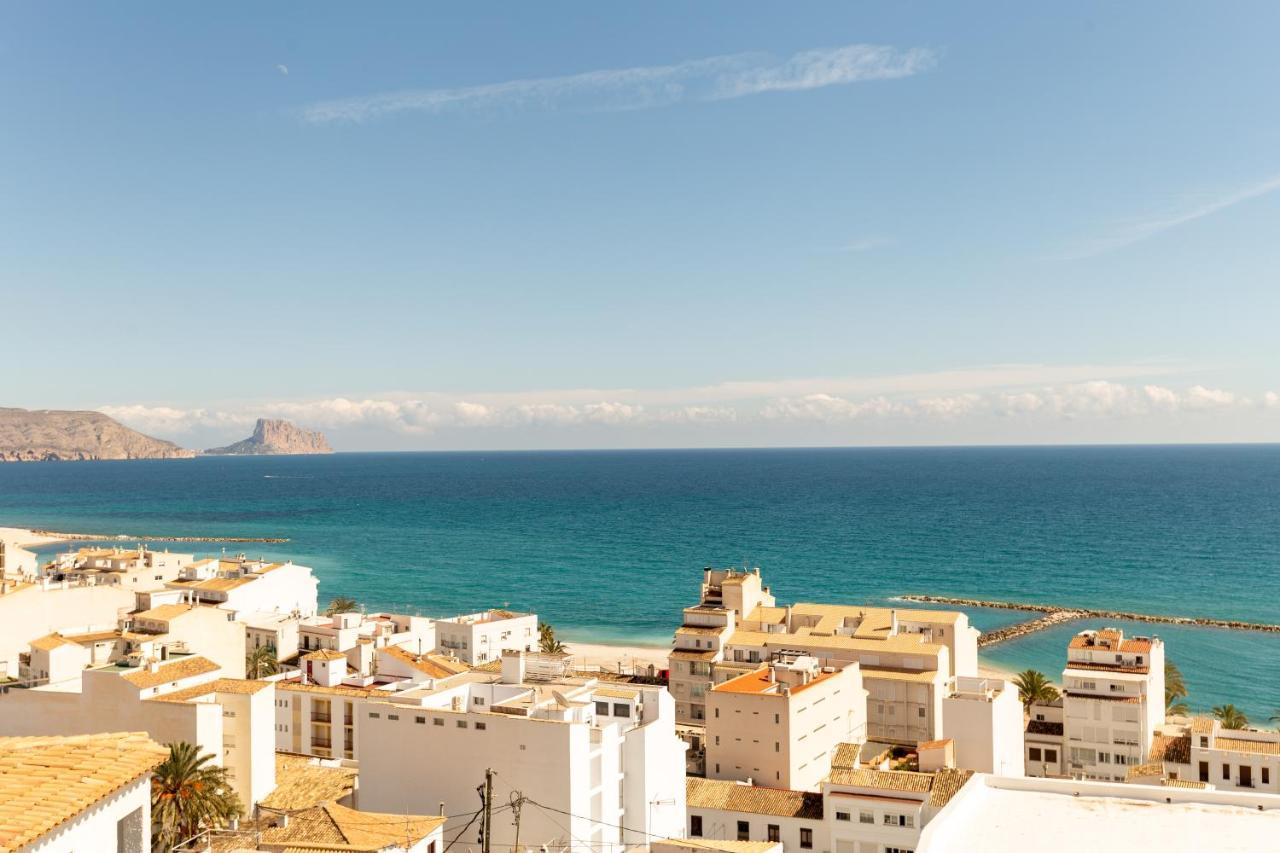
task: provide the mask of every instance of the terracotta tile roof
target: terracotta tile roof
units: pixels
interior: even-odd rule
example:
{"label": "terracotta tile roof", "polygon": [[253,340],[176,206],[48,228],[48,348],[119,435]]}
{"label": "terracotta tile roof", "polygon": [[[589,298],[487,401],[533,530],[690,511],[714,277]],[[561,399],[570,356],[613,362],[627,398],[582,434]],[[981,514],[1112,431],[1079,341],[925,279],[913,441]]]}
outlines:
{"label": "terracotta tile roof", "polygon": [[[757,670],[738,676],[713,687],[714,692],[726,693],[783,696],[782,689],[785,685],[771,678],[771,670],[767,665]],[[790,694],[794,695],[833,677],[835,673],[820,673],[806,684],[791,687]]]}
{"label": "terracotta tile roof", "polygon": [[814,820],[822,820],[823,802],[821,793],[788,790],[746,785],[737,782],[688,777],[686,781],[687,807],[713,809]]}
{"label": "terracotta tile roof", "polygon": [[717,626],[719,627],[682,625],[676,629],[676,635],[716,636],[728,630],[728,626]]}
{"label": "terracotta tile roof", "polygon": [[928,793],[933,783],[933,774],[910,771],[886,771],[864,768],[852,770],[833,769],[829,777],[831,783],[841,785],[916,793]]}
{"label": "terracotta tile roof", "polygon": [[359,811],[331,802],[300,811],[291,813],[286,826],[268,828],[261,831],[261,843],[273,845],[295,843],[307,846],[314,844],[329,844],[342,845],[342,849],[354,851],[379,851],[390,847],[401,848],[408,842],[410,846],[427,837],[444,825],[445,816],[402,815]]}
{"label": "terracotta tile roof", "polygon": [[1128,665],[1110,663],[1073,660],[1069,659],[1066,665],[1066,669],[1072,669],[1096,671],[1105,671],[1138,674],[1146,674],[1150,672],[1150,667],[1146,666]]}
{"label": "terracotta tile roof", "polygon": [[120,630],[113,630],[111,631],[101,631],[84,633],[78,634],[66,635],[66,639],[81,645],[92,643],[119,640],[123,635]]}
{"label": "terracotta tile roof", "polygon": [[606,687],[604,688],[598,688],[593,691],[593,696],[599,697],[636,700],[639,695],[639,691],[632,689]]}
{"label": "terracotta tile roof", "polygon": [[689,851],[720,851],[720,853],[764,853],[778,846],[778,842],[722,840],[706,838],[686,839],[677,839],[669,838],[660,840],[655,838],[650,843],[651,847],[673,847]]}
{"label": "terracotta tile roof", "polygon": [[1280,742],[1274,741],[1256,741],[1220,735],[1215,739],[1214,748],[1242,753],[1269,755],[1280,755]]}
{"label": "terracotta tile roof", "polygon": [[861,666],[860,670],[864,678],[874,678],[915,683],[932,683],[938,676],[937,670],[915,671],[884,667],[866,666]]}
{"label": "terracotta tile roof", "polygon": [[1119,696],[1095,694],[1087,691],[1071,690],[1067,689],[1062,691],[1064,695],[1068,695],[1077,698],[1081,698],[1123,704],[1142,704],[1142,696]]}
{"label": "terracotta tile roof", "polygon": [[0,849],[13,850],[33,842],[122,788],[145,776],[168,757],[169,751],[151,740],[146,733],[111,733],[62,737],[0,737]]}
{"label": "terracotta tile roof", "polygon": [[1164,779],[1161,783],[1164,787],[1195,789],[1206,789],[1208,786],[1205,782],[1186,780]]}
{"label": "terracotta tile roof", "polygon": [[852,770],[857,766],[863,746],[859,743],[840,743],[834,752],[831,763],[832,769],[843,769]]}
{"label": "terracotta tile roof", "polygon": [[313,684],[302,684],[296,681],[275,681],[277,690],[289,692],[302,692],[365,698],[391,695],[388,691],[367,687],[356,687],[348,685],[341,685],[330,687]]}
{"label": "terracotta tile roof", "polygon": [[1161,735],[1153,735],[1149,757],[1149,762],[1161,761],[1180,764],[1189,764],[1191,752],[1190,747],[1191,739],[1189,735],[1176,737]]}
{"label": "terracotta tile roof", "polygon": [[311,757],[277,752],[275,756],[276,774],[276,788],[261,803],[268,808],[290,810],[310,808],[326,802],[342,799],[354,790],[358,773],[358,769],[323,765]]}
{"label": "terracotta tile roof", "polygon": [[917,743],[917,749],[935,749],[942,748],[954,742],[950,737],[937,740],[921,742]]}
{"label": "terracotta tile roof", "polygon": [[1130,766],[1126,772],[1126,782],[1138,778],[1148,778],[1152,777],[1161,778],[1164,776],[1164,766],[1162,761],[1151,761],[1146,763],[1137,765]]}
{"label": "terracotta tile roof", "polygon": [[175,702],[186,702],[192,699],[217,693],[248,695],[253,695],[272,686],[272,682],[261,680],[237,679],[214,679],[214,680],[187,688],[148,698],[148,701]]}
{"label": "terracotta tile roof", "polygon": [[184,614],[192,609],[192,605],[182,604],[164,604],[132,615],[134,619],[145,619],[161,621],[168,621]]}
{"label": "terracotta tile roof", "polygon": [[76,646],[76,643],[65,638],[60,634],[56,632],[31,641],[29,646],[33,649],[47,652],[62,646],[67,645]]}
{"label": "terracotta tile roof", "polygon": [[670,653],[669,657],[674,659],[702,661],[711,661],[715,659],[718,653],[715,651],[700,651],[679,649],[675,649]]}
{"label": "terracotta tile roof", "polygon": [[379,650],[379,654],[386,655],[402,662],[414,669],[433,678],[444,678],[468,671],[470,667],[456,659],[436,654],[416,655],[401,647],[395,646],[388,646]]}
{"label": "terracotta tile roof", "polygon": [[937,771],[934,775],[934,780],[930,792],[929,804],[935,808],[940,808],[946,805],[960,790],[975,773],[971,770],[944,768]]}
{"label": "terracotta tile roof", "polygon": [[1025,729],[1026,734],[1060,737],[1064,734],[1064,724],[1061,722],[1034,720],[1029,720]]}
{"label": "terracotta tile roof", "polygon": [[311,652],[303,656],[303,660],[329,661],[346,660],[346,656],[340,652],[332,650],[320,649]]}
{"label": "terracotta tile roof", "polygon": [[1191,732],[1197,734],[1211,734],[1217,721],[1215,719],[1206,717],[1193,717],[1191,721]]}
{"label": "terracotta tile roof", "polygon": [[148,688],[216,671],[220,668],[211,661],[201,656],[190,656],[163,663],[154,673],[145,667],[140,668],[124,673],[121,677],[136,687]]}

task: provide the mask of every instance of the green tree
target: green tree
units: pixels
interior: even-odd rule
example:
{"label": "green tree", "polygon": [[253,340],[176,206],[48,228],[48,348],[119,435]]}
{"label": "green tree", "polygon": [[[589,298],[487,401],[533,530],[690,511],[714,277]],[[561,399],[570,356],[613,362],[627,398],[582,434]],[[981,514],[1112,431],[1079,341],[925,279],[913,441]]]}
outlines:
{"label": "green tree", "polygon": [[220,828],[241,814],[241,805],[229,782],[226,768],[210,764],[214,757],[210,754],[200,755],[196,746],[186,741],[170,745],[170,755],[154,772],[152,780],[152,797],[153,849],[167,851],[205,830]]}
{"label": "green tree", "polygon": [[1015,675],[1014,682],[1018,689],[1019,697],[1026,711],[1032,704],[1041,703],[1049,703],[1058,699],[1059,693],[1052,685],[1044,674],[1035,670],[1029,669]]}
{"label": "green tree", "polygon": [[337,597],[332,599],[325,611],[325,616],[332,616],[339,613],[351,612],[359,610],[359,604],[355,599],[348,597]]}
{"label": "green tree", "polygon": [[1247,716],[1231,703],[1213,707],[1212,714],[1221,722],[1222,728],[1236,730],[1245,728],[1249,722]]}
{"label": "green tree", "polygon": [[554,629],[549,623],[540,623],[539,627],[540,643],[539,642],[541,652],[547,654],[564,654],[568,651],[568,647],[556,638]]}
{"label": "green tree", "polygon": [[246,678],[257,679],[276,674],[281,670],[274,646],[267,645],[254,648],[246,654]]}
{"label": "green tree", "polygon": [[1167,660],[1165,664],[1165,693],[1166,713],[1172,715],[1185,715],[1189,713],[1189,709],[1187,705],[1179,700],[1186,698],[1188,693],[1183,676],[1178,667],[1171,661]]}

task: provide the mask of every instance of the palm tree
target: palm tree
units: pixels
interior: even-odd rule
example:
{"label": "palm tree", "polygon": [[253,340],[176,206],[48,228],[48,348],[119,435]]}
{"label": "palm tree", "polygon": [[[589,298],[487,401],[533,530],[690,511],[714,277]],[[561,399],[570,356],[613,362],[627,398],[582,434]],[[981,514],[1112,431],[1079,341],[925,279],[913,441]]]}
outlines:
{"label": "palm tree", "polygon": [[332,599],[325,611],[325,616],[332,616],[339,613],[351,612],[359,610],[359,604],[355,599],[348,597],[337,597]]}
{"label": "palm tree", "polygon": [[1166,714],[1171,715],[1185,715],[1189,713],[1189,708],[1185,703],[1177,701],[1186,697],[1188,693],[1183,676],[1178,667],[1171,661],[1166,661],[1165,668],[1165,692]]}
{"label": "palm tree", "polygon": [[1249,722],[1246,715],[1231,703],[1213,707],[1212,714],[1221,722],[1222,728],[1236,730],[1245,728]]}
{"label": "palm tree", "polygon": [[246,678],[257,679],[278,673],[280,668],[275,647],[266,645],[252,649],[246,656]]}
{"label": "palm tree", "polygon": [[1018,687],[1019,695],[1025,710],[1029,709],[1032,704],[1041,703],[1049,703],[1058,699],[1059,694],[1043,673],[1032,669],[1028,669],[1018,674],[1014,679],[1014,684]]}
{"label": "palm tree", "polygon": [[226,768],[209,764],[214,758],[212,754],[199,755],[197,747],[187,741],[171,744],[169,758],[156,768],[152,780],[153,849],[166,851],[207,829],[220,828],[241,814],[241,805],[229,782]]}
{"label": "palm tree", "polygon": [[566,653],[568,648],[565,644],[558,640],[555,636],[554,628],[548,623],[540,623],[539,627],[540,641],[540,649],[542,653],[561,655]]}

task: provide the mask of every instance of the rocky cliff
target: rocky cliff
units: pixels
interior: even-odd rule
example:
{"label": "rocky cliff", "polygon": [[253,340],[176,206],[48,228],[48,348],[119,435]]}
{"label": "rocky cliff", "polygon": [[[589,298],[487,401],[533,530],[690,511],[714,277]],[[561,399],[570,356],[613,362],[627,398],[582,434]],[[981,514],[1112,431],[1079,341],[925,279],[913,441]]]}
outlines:
{"label": "rocky cliff", "polygon": [[208,449],[204,453],[214,455],[279,455],[302,454],[325,454],[334,452],[321,432],[301,428],[286,420],[258,419],[252,436],[248,438],[225,447]]}
{"label": "rocky cliff", "polygon": [[128,428],[101,413],[88,411],[27,410],[12,408],[0,408],[0,461],[65,461],[76,460],[190,458],[195,452],[181,448],[170,442],[153,438]]}

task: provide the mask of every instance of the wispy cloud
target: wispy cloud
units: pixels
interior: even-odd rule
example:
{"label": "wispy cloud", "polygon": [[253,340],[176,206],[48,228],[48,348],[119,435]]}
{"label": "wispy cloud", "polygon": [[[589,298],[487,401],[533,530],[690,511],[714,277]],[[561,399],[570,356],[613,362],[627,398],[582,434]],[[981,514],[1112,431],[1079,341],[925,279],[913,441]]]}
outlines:
{"label": "wispy cloud", "polygon": [[866,81],[905,78],[931,69],[937,62],[935,53],[925,48],[901,49],[887,45],[857,44],[837,48],[806,50],[780,62],[764,54],[746,53],[717,56],[669,65],[599,70],[564,76],[524,79],[466,87],[406,90],[324,101],[307,106],[301,112],[306,121],[318,124],[336,122],[360,123],[396,113],[413,112],[436,114],[452,111],[510,109],[563,109],[585,111],[629,110],[659,107],[683,101],[717,101],[771,92],[799,91]]}
{"label": "wispy cloud", "polygon": [[1110,234],[1099,237],[1065,255],[1066,260],[1078,260],[1093,257],[1122,248],[1147,239],[1161,233],[1212,215],[1242,203],[1270,194],[1280,189],[1280,176],[1274,176],[1268,179],[1208,202],[1182,210],[1156,215],[1124,225]]}
{"label": "wispy cloud", "polygon": [[872,235],[874,236],[866,236],[854,239],[839,247],[838,251],[844,253],[860,253],[886,247],[892,245],[893,241],[888,237]]}

